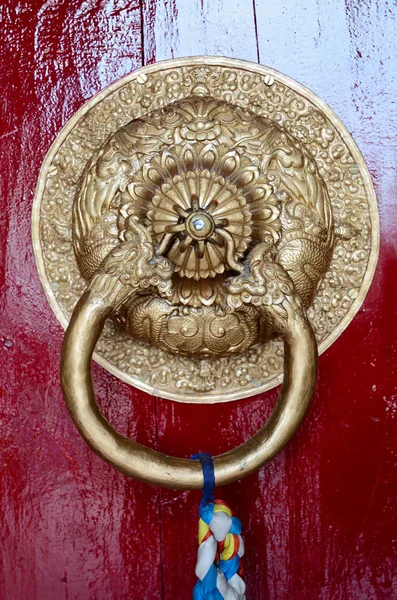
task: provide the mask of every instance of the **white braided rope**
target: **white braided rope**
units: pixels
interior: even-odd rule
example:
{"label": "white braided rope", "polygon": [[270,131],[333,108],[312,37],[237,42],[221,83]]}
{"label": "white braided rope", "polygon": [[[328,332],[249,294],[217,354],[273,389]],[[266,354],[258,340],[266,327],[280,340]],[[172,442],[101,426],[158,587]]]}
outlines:
{"label": "white braided rope", "polygon": [[246,586],[243,580],[237,572],[239,568],[240,560],[244,553],[244,544],[240,533],[241,527],[239,520],[232,516],[231,509],[220,500],[210,503],[200,511],[199,532],[199,545],[195,572],[199,580],[195,588],[193,596],[194,600],[204,600],[208,598],[216,599],[215,590],[219,591],[219,600],[246,600],[245,592]]}

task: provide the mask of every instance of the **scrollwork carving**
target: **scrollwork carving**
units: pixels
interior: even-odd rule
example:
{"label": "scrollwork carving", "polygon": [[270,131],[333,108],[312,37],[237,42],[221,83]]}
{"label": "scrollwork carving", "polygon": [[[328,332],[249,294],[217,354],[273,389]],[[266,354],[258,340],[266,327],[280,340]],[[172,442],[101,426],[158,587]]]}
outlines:
{"label": "scrollwork carving", "polygon": [[[183,282],[183,292],[193,286],[199,290],[201,280],[207,280],[210,290],[201,306],[198,294],[191,305],[192,291],[179,296],[180,285],[173,286],[171,278],[163,281],[157,293],[138,304],[130,291],[123,293],[120,288],[115,303],[119,311],[128,300],[128,318],[123,322],[133,337],[146,340],[171,352],[199,357],[224,356],[246,350],[254,343],[272,336],[274,315],[265,323],[270,310],[237,310],[232,314],[221,314],[227,304],[232,311],[238,297],[245,304],[247,295],[254,307],[280,303],[273,293],[281,294],[280,273],[288,274],[283,287],[295,286],[294,293],[308,307],[328,266],[333,246],[332,216],[327,192],[315,165],[303,148],[275,123],[248,112],[206,96],[189,98],[131,122],[112,135],[89,162],[76,193],[73,230],[76,258],[83,276],[96,281],[98,269],[103,279],[118,259],[118,270],[125,261],[125,272],[118,279],[132,287],[131,280],[141,289],[154,279],[147,275],[151,262],[161,256]],[[225,276],[244,270],[243,261],[251,248],[250,258],[246,263],[244,275],[227,283],[228,300],[225,295]],[[130,248],[128,240],[138,234],[137,243],[145,246],[145,260],[133,255],[138,252],[135,246]],[[258,271],[258,257],[264,247],[270,257],[262,274]],[[174,300],[157,302],[163,295],[163,288]],[[237,290],[242,277],[242,292],[238,295]],[[252,297],[248,290],[253,287],[257,290]],[[273,282],[270,272],[279,276]],[[266,294],[259,293],[265,284]]]}
{"label": "scrollwork carving", "polygon": [[[120,259],[119,268],[132,278],[133,223],[142,227],[151,249],[144,262],[147,275],[138,286],[119,287],[115,323],[108,323],[97,351],[133,383],[146,389],[156,387],[174,397],[220,391],[226,399],[264,389],[280,373],[282,350],[274,336],[280,329],[263,298],[280,291],[282,281],[287,295],[278,307],[290,302],[296,311],[306,309],[319,341],[323,346],[358,303],[375,239],[370,203],[374,201],[362,159],[346,141],[348,135],[330,114],[319,107],[311,95],[290,86],[287,79],[275,73],[267,78],[262,67],[255,68],[209,59],[209,64],[182,63],[150,69],[140,81],[132,77],[103,95],[65,134],[47,167],[38,206],[40,226],[39,245],[43,258],[43,276],[61,315],[70,315],[77,300],[87,285],[96,286],[111,262]],[[263,268],[261,289],[254,271],[259,264]],[[250,294],[255,285],[263,291]],[[276,273],[280,279],[271,279],[270,272]]]}

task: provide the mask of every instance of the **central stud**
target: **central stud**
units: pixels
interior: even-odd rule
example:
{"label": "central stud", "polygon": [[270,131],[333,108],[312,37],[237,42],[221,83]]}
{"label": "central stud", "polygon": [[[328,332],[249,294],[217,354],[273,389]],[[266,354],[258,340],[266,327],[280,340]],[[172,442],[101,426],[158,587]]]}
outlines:
{"label": "central stud", "polygon": [[204,240],[212,236],[215,228],[215,224],[213,219],[211,215],[203,210],[198,209],[190,214],[186,221],[186,230],[188,234],[194,239],[199,240]]}
{"label": "central stud", "polygon": [[200,218],[195,220],[194,219],[193,224],[194,228],[198,231],[200,231],[205,227],[205,223],[203,219]]}

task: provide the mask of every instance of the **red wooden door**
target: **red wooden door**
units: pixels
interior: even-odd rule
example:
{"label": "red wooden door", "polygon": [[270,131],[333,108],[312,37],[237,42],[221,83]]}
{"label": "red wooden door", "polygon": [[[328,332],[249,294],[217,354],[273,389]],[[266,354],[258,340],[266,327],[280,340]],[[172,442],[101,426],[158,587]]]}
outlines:
{"label": "red wooden door", "polygon": [[[47,303],[36,272],[30,238],[31,207],[40,165],[55,135],[65,122],[93,93],[142,64],[165,58],[198,54],[222,54],[261,62],[292,76],[324,98],[341,117],[360,146],[372,174],[379,199],[382,224],[380,260],[375,280],[362,310],[341,338],[321,357],[319,383],[310,414],[289,447],[259,473],[220,491],[223,498],[234,506],[243,522],[246,545],[245,576],[249,600],[344,600],[393,599],[397,597],[396,519],[395,515],[397,394],[396,369],[396,200],[396,5],[385,0],[340,0],[293,2],[254,0],[29,0],[5,0],[1,7],[1,202],[1,268],[0,477],[0,598],[6,600],[188,600],[195,580],[196,524],[199,493],[162,490],[129,480],[102,462],[84,445],[67,413],[59,386],[59,355],[63,333]],[[166,453],[188,456],[200,449],[216,453],[236,446],[257,430],[271,410],[277,391],[250,399],[222,405],[190,406],[153,398],[128,386],[94,365],[97,393],[106,416],[119,431]]]}

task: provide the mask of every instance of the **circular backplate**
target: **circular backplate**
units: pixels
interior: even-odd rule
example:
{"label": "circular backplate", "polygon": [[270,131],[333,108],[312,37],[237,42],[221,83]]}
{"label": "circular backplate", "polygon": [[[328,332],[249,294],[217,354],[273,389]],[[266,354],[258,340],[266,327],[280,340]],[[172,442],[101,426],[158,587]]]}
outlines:
{"label": "circular backplate", "polygon": [[[71,118],[55,140],[42,165],[33,208],[33,242],[38,270],[47,297],[62,326],[66,328],[75,305],[87,285],[77,267],[72,244],[72,207],[78,181],[87,162],[108,136],[130,121],[186,97],[206,95],[244,108],[273,120],[303,144],[315,161],[328,190],[335,222],[336,240],[332,262],[308,314],[316,334],[320,353],[324,352],[346,328],[361,306],[370,285],[377,262],[379,239],[379,222],[376,199],[369,173],[362,156],[346,128],[327,105],[313,93],[293,80],[267,67],[244,61],[220,57],[195,57],[166,61],[141,68],[113,84],[93,97]],[[172,355],[147,343],[132,339],[112,321],[108,321],[94,355],[95,360],[111,372],[132,385],[154,395],[184,402],[206,403],[229,401],[260,393],[279,384],[282,378],[283,346],[281,339],[255,345],[243,354],[225,358],[195,359]]]}

